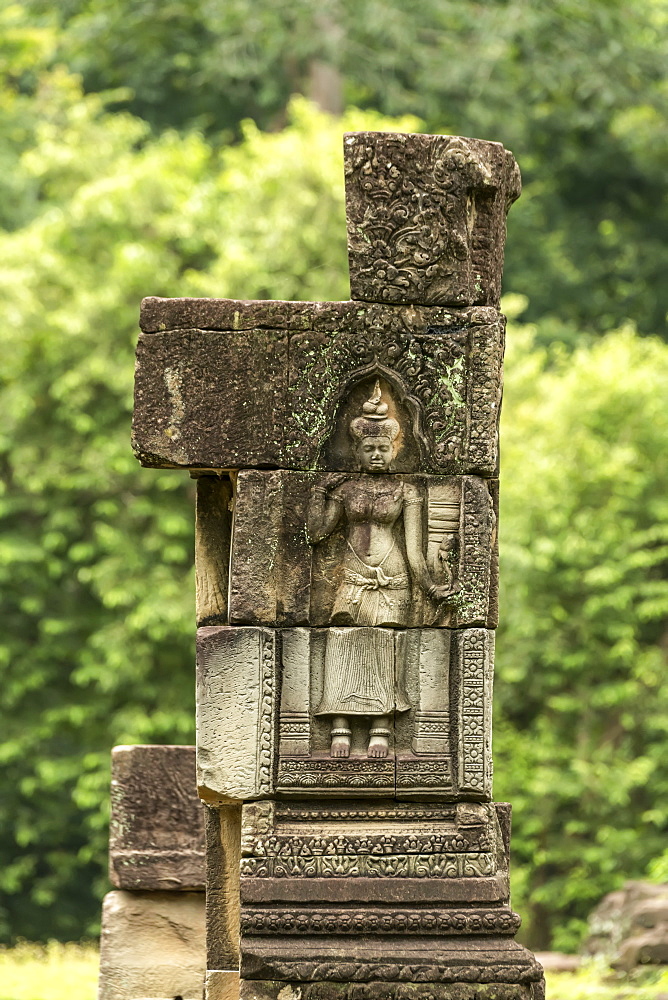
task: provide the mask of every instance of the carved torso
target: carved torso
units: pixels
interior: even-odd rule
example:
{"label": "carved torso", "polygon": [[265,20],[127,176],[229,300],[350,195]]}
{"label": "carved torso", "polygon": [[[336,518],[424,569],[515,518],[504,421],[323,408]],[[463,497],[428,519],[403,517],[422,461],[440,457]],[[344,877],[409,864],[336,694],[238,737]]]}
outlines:
{"label": "carved torso", "polygon": [[348,480],[338,486],[329,494],[330,498],[342,504],[345,514],[348,542],[354,553],[371,567],[382,565],[386,573],[407,573],[406,565],[395,526],[399,520],[406,502],[421,502],[417,490],[397,477],[359,476]]}

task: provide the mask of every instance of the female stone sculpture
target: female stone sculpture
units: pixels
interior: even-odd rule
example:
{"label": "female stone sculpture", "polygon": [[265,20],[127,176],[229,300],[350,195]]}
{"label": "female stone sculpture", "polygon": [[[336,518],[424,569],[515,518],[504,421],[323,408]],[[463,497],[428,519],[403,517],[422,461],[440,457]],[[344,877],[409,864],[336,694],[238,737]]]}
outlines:
{"label": "female stone sculpture", "polygon": [[[316,487],[309,517],[309,538],[314,545],[330,535],[344,518],[347,526],[342,582],[337,591],[330,620],[334,626],[387,626],[381,630],[329,630],[325,655],[323,696],[315,715],[331,716],[331,757],[349,757],[351,740],[350,716],[370,718],[368,753],[369,757],[387,757],[392,712],[410,708],[406,695],[395,676],[394,634],[388,628],[408,626],[411,603],[411,580],[434,600],[443,600],[453,592],[449,586],[437,586],[429,575],[422,548],[422,498],[418,489],[396,476],[379,475],[391,471],[400,429],[399,423],[388,415],[388,404],[382,401],[379,382],[363,407],[363,413],[351,421],[349,429],[360,474],[346,477],[331,489]],[[402,528],[406,558],[400,541]]]}

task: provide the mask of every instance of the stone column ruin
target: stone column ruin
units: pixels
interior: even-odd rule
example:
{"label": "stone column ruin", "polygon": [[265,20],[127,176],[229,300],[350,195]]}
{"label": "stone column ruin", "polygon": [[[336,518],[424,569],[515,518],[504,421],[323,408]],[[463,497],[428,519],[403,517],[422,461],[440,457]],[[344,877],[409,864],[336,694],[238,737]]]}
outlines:
{"label": "stone column ruin", "polygon": [[143,302],[137,359],[134,448],[144,466],[188,470],[197,480],[197,782],[207,809],[207,1000],[492,1000],[543,1000],[542,967],[514,938],[521,919],[509,908],[509,806],[492,802],[491,720],[494,632],[497,622],[498,426],[505,322],[498,310],[507,208],[521,193],[518,166],[501,144],[451,136],[351,133],[344,140],[351,301],[299,302],[148,298]]}

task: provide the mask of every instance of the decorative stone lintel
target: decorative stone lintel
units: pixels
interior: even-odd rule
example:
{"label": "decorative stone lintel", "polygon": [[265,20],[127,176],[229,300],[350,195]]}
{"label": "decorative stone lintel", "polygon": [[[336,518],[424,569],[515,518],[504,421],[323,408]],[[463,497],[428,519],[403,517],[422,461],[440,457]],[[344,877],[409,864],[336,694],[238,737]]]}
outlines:
{"label": "decorative stone lintel", "polygon": [[396,399],[411,426],[396,462],[396,471],[494,476],[498,463],[498,427],[505,320],[493,307],[480,307],[457,310],[444,307],[396,306],[356,301],[324,303],[183,299],[146,299],[142,311],[142,329],[137,348],[133,448],[144,466],[211,470],[271,467],[299,470],[351,470],[347,433],[336,433],[347,412],[342,402],[349,395],[354,406],[366,399],[377,378]]}

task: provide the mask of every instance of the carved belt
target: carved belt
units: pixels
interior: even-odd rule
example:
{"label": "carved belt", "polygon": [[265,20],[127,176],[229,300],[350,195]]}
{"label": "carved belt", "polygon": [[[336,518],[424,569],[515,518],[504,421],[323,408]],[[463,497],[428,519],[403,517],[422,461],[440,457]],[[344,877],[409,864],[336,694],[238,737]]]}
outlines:
{"label": "carved belt", "polygon": [[396,576],[390,577],[385,574],[381,567],[367,567],[376,574],[373,578],[368,578],[348,569],[344,571],[344,581],[353,585],[362,590],[371,590],[376,591],[380,589],[395,590],[406,589],[409,585],[409,579],[407,574],[401,574]]}

